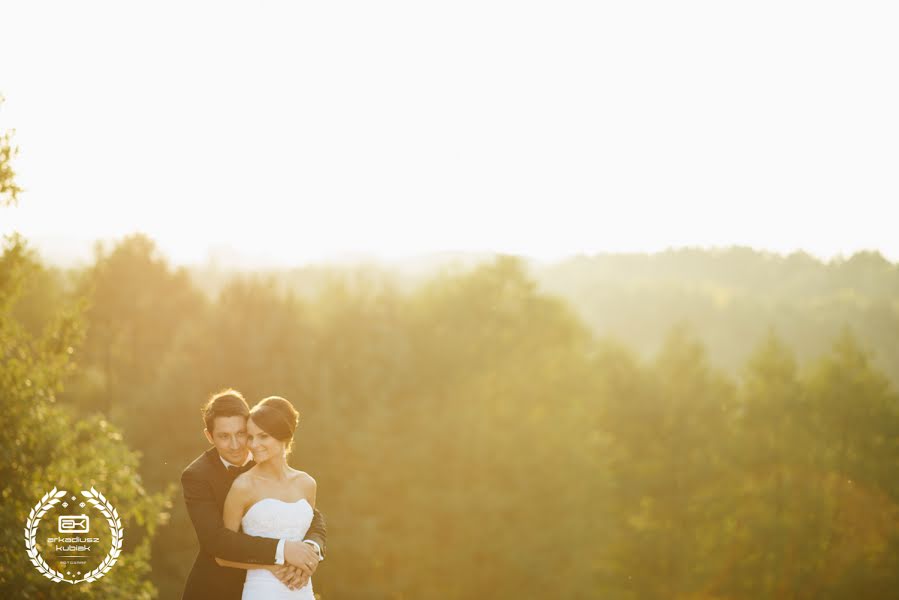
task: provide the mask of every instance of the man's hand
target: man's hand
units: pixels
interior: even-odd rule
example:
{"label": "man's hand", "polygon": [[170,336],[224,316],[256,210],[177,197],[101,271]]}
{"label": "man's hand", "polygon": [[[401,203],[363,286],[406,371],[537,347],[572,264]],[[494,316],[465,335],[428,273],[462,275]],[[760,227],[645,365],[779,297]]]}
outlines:
{"label": "man's hand", "polygon": [[291,590],[295,590],[303,587],[309,582],[309,577],[296,567],[289,564],[277,566],[272,571],[281,582]]}
{"label": "man's hand", "polygon": [[284,549],[284,553],[285,563],[296,566],[307,578],[312,576],[316,569],[319,562],[318,554],[312,546],[300,541],[286,541]]}

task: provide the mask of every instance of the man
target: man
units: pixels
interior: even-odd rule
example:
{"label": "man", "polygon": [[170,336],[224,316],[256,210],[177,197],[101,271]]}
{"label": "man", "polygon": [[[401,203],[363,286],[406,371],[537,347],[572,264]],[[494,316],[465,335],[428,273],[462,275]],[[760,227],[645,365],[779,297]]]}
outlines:
{"label": "man", "polygon": [[182,600],[240,600],[246,571],[217,565],[216,557],[231,561],[264,565],[283,565],[275,573],[281,581],[292,588],[302,587],[316,569],[319,561],[324,559],[326,530],[324,521],[318,510],[314,511],[313,520],[303,541],[290,541],[251,536],[224,527],[222,515],[225,498],[235,477],[254,465],[246,445],[246,423],[250,409],[240,392],[229,389],[212,396],[203,409],[206,439],[214,446],[195,460],[183,471],[181,479],[185,503],[200,544],[200,550],[185,585]]}

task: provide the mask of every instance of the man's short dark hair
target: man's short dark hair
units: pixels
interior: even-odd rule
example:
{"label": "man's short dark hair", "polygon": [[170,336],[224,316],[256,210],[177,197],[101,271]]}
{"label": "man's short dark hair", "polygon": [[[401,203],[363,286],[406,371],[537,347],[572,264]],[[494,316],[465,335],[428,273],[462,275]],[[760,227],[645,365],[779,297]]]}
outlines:
{"label": "man's short dark hair", "polygon": [[249,408],[246,401],[240,392],[230,388],[218,392],[211,397],[201,410],[207,430],[212,433],[214,429],[214,421],[216,417],[242,416],[246,419],[249,415]]}

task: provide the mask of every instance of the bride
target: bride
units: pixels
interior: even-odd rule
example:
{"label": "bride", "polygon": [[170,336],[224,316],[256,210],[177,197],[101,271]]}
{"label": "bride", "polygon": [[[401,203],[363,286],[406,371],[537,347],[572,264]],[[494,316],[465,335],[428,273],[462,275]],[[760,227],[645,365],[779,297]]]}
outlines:
{"label": "bride", "polygon": [[[256,465],[236,478],[225,500],[223,517],[225,527],[234,531],[242,526],[244,532],[250,535],[290,540],[302,540],[313,518],[316,494],[316,482],[309,474],[290,468],[287,462],[299,416],[294,407],[285,398],[269,397],[259,402],[250,412],[247,424],[248,445]],[[217,558],[220,565],[248,569],[241,600],[314,600],[311,579],[299,589],[291,590],[274,575],[272,566],[230,562]]]}

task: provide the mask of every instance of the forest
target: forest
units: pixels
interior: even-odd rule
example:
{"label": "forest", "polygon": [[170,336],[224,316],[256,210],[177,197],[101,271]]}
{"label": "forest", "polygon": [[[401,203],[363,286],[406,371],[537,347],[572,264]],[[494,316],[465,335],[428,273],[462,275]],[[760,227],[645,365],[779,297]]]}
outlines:
{"label": "forest", "polygon": [[[7,458],[0,466],[0,596],[37,599],[71,597],[30,567],[21,539],[22,522],[50,481],[96,483],[118,508],[129,531],[120,563],[102,580],[78,587],[79,598],[177,599],[198,547],[177,486],[181,470],[206,448],[199,408],[212,392],[234,386],[252,403],[272,393],[287,397],[302,414],[291,464],[318,479],[318,506],[328,523],[328,554],[313,578],[322,600],[522,598],[703,600],[889,598],[899,586],[899,348],[899,267],[873,251],[824,262],[805,254],[777,255],[746,248],[682,249],[654,254],[584,256],[547,266],[509,255],[409,276],[386,265],[324,266],[265,272],[189,269],[170,264],[151,237],[138,233],[98,247],[91,265],[64,269],[44,262],[20,235],[6,238],[0,259],[0,444]],[[0,213],[19,201],[7,142],[0,156]]]}

